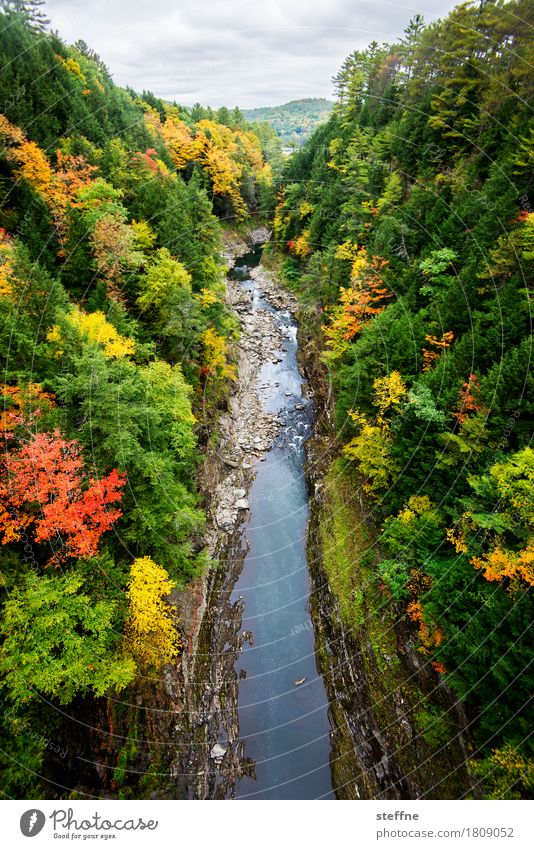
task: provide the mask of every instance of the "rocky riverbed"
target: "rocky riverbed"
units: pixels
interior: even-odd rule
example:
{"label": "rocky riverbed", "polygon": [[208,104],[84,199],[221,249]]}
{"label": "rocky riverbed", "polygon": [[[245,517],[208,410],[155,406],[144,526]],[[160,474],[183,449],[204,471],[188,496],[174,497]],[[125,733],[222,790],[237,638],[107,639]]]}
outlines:
{"label": "rocky riverbed", "polygon": [[[265,310],[254,307],[251,293],[244,290],[236,280],[228,279],[228,303],[239,318],[241,330],[238,361],[238,378],[237,389],[229,403],[229,412],[219,419],[219,458],[229,471],[217,486],[211,500],[208,545],[213,553],[220,540],[220,531],[229,532],[234,530],[240,517],[240,511],[248,509],[246,494],[252,476],[253,460],[260,459],[270,449],[282,423],[279,417],[263,410],[260,394],[269,385],[258,383],[260,372],[266,363],[279,361],[284,339],[271,314]],[[270,272],[261,266],[251,270],[251,276],[257,283],[263,296],[278,308],[289,309],[295,308],[292,295],[277,288]]]}

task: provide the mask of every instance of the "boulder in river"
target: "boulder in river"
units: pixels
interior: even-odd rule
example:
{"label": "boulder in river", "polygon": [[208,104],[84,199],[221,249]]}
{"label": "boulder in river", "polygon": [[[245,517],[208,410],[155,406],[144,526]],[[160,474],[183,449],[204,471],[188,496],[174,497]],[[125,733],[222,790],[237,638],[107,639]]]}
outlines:
{"label": "boulder in river", "polygon": [[216,743],[212,748],[209,756],[217,762],[220,762],[226,753],[226,749],[219,743]]}

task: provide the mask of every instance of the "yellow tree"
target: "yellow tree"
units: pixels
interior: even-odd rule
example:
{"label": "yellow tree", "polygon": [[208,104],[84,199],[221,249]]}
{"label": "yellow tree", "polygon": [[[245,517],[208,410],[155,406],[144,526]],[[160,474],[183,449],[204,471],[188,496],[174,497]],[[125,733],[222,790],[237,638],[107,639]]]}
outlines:
{"label": "yellow tree", "polygon": [[239,183],[241,175],[241,167],[233,161],[226,151],[211,144],[206,151],[204,158],[205,166],[211,180],[214,194],[224,197],[228,197],[232,202],[236,215],[241,216],[246,213],[246,205],[239,191]]}
{"label": "yellow tree", "polygon": [[356,462],[361,473],[367,479],[362,488],[370,495],[377,499],[382,491],[386,489],[395,475],[398,471],[398,466],[391,456],[391,440],[387,426],[383,425],[373,424],[362,414],[351,413],[351,418],[360,425],[360,433],[349,442],[343,449],[344,456]]}
{"label": "yellow tree", "polygon": [[180,639],[172,618],[172,610],[166,598],[174,586],[165,569],[157,564],[149,557],[136,558],[132,565],[127,594],[129,601],[129,614],[125,634],[128,648],[141,668],[159,668],[166,663],[170,663],[178,656],[181,645]]}
{"label": "yellow tree", "polygon": [[14,167],[15,176],[26,181],[44,201],[50,210],[56,226],[60,243],[64,240],[66,223],[65,218],[69,207],[78,205],[77,192],[92,181],[95,166],[89,165],[83,156],[73,156],[60,150],[56,151],[57,168],[54,170],[42,149],[34,141],[28,141],[24,132],[9,122],[6,117],[0,114],[0,139],[7,147],[7,159]]}
{"label": "yellow tree", "polygon": [[399,408],[407,394],[407,388],[399,372],[394,371],[383,378],[377,378],[374,382],[374,403],[378,410],[375,421],[370,421],[364,414],[356,412],[350,413],[351,418],[360,427],[360,432],[343,448],[343,453],[347,458],[356,461],[360,472],[365,476],[364,490],[376,498],[388,487],[398,470],[397,464],[391,455],[392,436],[389,424],[385,417],[387,413]]}
{"label": "yellow tree", "polygon": [[433,335],[426,335],[425,337],[428,347],[424,348],[422,352],[423,360],[423,371],[427,371],[433,367],[442,351],[449,348],[454,338],[454,333],[451,331],[447,331],[443,333],[439,339]]}
{"label": "yellow tree", "polygon": [[[103,347],[105,356],[110,359],[120,359],[135,354],[135,344],[133,340],[119,334],[114,325],[109,322],[102,311],[87,313],[75,305],[70,312],[65,315],[65,320],[70,327],[74,328],[82,339],[91,342],[95,342]],[[57,355],[61,356],[62,352],[61,347],[64,341],[59,325],[54,325],[47,335],[47,340],[57,346]]]}
{"label": "yellow tree", "polygon": [[0,228],[0,298],[10,298],[13,292],[14,272],[14,257],[15,249],[13,240],[4,228]]}

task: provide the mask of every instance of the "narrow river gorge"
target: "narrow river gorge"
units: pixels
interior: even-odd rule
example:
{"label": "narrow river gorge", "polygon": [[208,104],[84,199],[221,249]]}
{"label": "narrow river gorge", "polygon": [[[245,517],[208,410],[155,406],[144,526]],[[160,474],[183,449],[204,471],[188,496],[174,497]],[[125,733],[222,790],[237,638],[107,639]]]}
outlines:
{"label": "narrow river gorge", "polygon": [[[439,797],[455,796],[466,790],[464,720],[451,693],[424,670],[414,650],[412,636],[397,629],[394,610],[368,608],[372,592],[366,575],[361,576],[363,621],[357,629],[347,630],[324,568],[324,537],[338,508],[328,493],[325,445],[333,443],[328,405],[309,350],[304,351],[311,387],[299,366],[295,299],[261,262],[263,232],[232,244],[226,254],[232,268],[227,279],[228,301],[240,323],[238,378],[226,412],[219,417],[217,439],[207,452],[203,485],[208,501],[207,547],[215,565],[196,591],[186,590],[180,601],[182,622],[190,628],[189,651],[183,655],[184,695],[181,724],[177,725],[179,749],[174,768],[180,795],[196,798],[304,799],[327,798],[419,798],[430,792]],[[449,719],[452,739],[431,746],[417,728],[416,715],[430,698]],[[367,521],[363,511],[357,522],[363,527]]]}

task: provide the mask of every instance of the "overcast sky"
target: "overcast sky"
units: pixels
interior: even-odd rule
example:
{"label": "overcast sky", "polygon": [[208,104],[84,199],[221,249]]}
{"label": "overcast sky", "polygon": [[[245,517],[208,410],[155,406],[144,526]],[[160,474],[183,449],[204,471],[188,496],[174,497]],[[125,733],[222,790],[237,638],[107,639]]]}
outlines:
{"label": "overcast sky", "polygon": [[347,54],[373,41],[390,41],[400,36],[409,20],[416,12],[421,12],[427,21],[446,15],[457,3],[452,0],[413,0],[388,0],[214,0],[48,0],[46,8],[52,26],[69,44],[81,38],[102,57],[118,85],[131,85],[135,90],[149,89],[162,98],[188,105],[198,102],[215,107],[238,105],[243,108],[279,104],[302,97],[331,97],[331,79]]}

